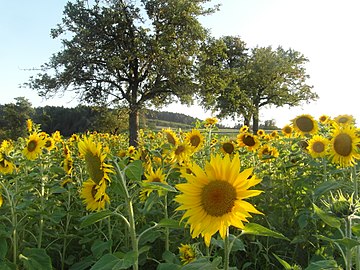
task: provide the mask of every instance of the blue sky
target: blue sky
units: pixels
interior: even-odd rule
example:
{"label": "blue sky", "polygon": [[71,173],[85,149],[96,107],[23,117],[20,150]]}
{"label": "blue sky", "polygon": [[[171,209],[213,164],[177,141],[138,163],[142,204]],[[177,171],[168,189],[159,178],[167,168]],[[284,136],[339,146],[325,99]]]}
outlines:
{"label": "blue sky", "polygon": [[[204,26],[210,29],[214,36],[232,35],[241,37],[250,47],[261,46],[281,46],[286,49],[290,48],[300,51],[310,60],[306,67],[310,78],[309,83],[314,85],[314,91],[318,93],[320,97],[319,101],[295,108],[267,108],[260,111],[262,120],[275,119],[278,125],[282,126],[298,115],[306,113],[317,117],[324,113],[334,117],[340,114],[351,114],[356,118],[360,118],[360,107],[356,98],[359,87],[360,40],[358,36],[360,1],[356,0],[225,0],[213,0],[213,3],[222,3],[220,11],[201,20]],[[27,81],[30,75],[35,73],[23,70],[38,67],[49,60],[51,54],[57,52],[60,48],[60,41],[51,39],[49,30],[61,21],[63,8],[67,0],[37,0],[29,1],[19,0],[5,1],[1,2],[0,18],[0,76],[1,104],[13,102],[15,97],[23,96],[29,99],[34,106],[53,105],[61,105],[68,106],[77,104],[70,96],[43,101],[36,93],[29,89],[18,89],[20,84]],[[202,118],[211,116],[211,112],[206,112],[197,106],[189,108],[178,105],[172,105],[164,109],[171,111],[187,112],[191,115]]]}

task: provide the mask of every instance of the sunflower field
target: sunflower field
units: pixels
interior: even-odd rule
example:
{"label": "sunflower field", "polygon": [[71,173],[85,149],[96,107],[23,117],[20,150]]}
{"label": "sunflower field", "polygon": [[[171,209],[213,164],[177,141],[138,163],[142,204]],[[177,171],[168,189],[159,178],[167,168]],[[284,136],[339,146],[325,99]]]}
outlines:
{"label": "sunflower field", "polygon": [[317,120],[305,113],[293,119],[281,130],[269,132],[260,129],[255,135],[245,125],[232,137],[221,135],[216,128],[217,118],[211,118],[195,123],[193,129],[185,131],[168,128],[160,131],[140,130],[138,147],[128,146],[127,134],[117,135],[98,133],[74,134],[66,139],[58,132],[50,134],[41,131],[41,127],[29,119],[27,123],[28,135],[15,141],[3,140],[0,147],[0,269],[68,269],[72,270],[141,269],[175,270],[208,269],[360,269],[360,211],[359,188],[360,130],[356,127],[354,118],[349,115],[340,115],[334,118],[324,115]]}

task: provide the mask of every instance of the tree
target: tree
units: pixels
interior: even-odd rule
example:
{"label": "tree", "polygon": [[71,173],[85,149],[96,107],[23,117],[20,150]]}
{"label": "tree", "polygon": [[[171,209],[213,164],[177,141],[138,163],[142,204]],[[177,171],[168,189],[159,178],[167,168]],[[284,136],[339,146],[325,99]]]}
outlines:
{"label": "tree", "polygon": [[245,124],[249,125],[251,117],[253,121],[253,131],[257,132],[259,123],[259,112],[260,108],[268,105],[279,107],[286,105],[293,106],[298,106],[304,101],[308,102],[317,99],[318,95],[312,91],[312,87],[305,82],[310,77],[306,73],[304,65],[309,60],[301,53],[291,49],[285,50],[280,46],[274,51],[271,46],[267,47],[256,47],[248,52],[243,42],[237,37],[231,37],[227,36],[222,38],[218,41],[210,43],[210,47],[214,48],[214,44],[222,44],[220,48],[211,53],[206,53],[207,61],[203,61],[200,65],[202,68],[209,65],[210,60],[215,62],[212,64],[218,66],[218,72],[214,71],[213,76],[223,83],[216,89],[212,89],[212,95],[206,94],[206,81],[202,94],[202,103],[206,108],[210,108],[218,113],[218,117],[236,117],[243,116],[245,120]]}
{"label": "tree", "polygon": [[33,110],[32,105],[24,96],[15,98],[16,103],[12,103],[6,104],[1,107],[0,114],[0,140],[6,139],[10,139],[15,140],[20,137],[25,137],[27,134],[26,120],[31,118],[34,113],[34,108]]}
{"label": "tree", "polygon": [[48,97],[67,91],[74,91],[78,96],[80,100],[88,103],[125,105],[128,109],[129,117],[129,145],[137,145],[138,117],[139,111],[147,105],[151,104],[157,106],[169,104],[176,98],[182,103],[191,104],[196,84],[194,80],[194,65],[202,41],[207,37],[207,32],[198,21],[198,17],[214,12],[215,8],[205,8],[201,5],[210,0],[142,0],[141,2],[121,0],[96,0],[92,6],[86,0],[78,0],[74,3],[68,2],[65,7],[63,21],[50,33],[54,39],[66,34],[63,40],[63,50],[52,55],[49,62],[43,65],[40,73],[30,79],[27,85],[31,88],[36,90],[40,96]]}

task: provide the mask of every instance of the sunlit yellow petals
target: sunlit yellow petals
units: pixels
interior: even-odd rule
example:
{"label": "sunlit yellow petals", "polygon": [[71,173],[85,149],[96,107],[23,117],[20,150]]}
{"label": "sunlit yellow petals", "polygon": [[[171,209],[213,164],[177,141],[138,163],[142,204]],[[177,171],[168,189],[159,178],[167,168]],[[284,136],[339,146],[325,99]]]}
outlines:
{"label": "sunlit yellow petals", "polygon": [[[240,206],[248,212],[256,214],[263,214],[263,213],[259,211],[251,204],[246,201],[241,201],[237,204]],[[259,195],[261,193],[260,191]]]}
{"label": "sunlit yellow petals", "polygon": [[23,149],[23,153],[26,158],[30,160],[35,160],[42,152],[43,147],[44,149],[45,143],[43,137],[41,137],[39,133],[35,132],[31,134],[28,139],[27,139],[25,148]]}
{"label": "sunlit yellow petals", "polygon": [[188,183],[175,185],[182,194],[177,195],[175,199],[180,205],[176,210],[179,211],[185,211],[181,219],[187,219],[187,224],[190,224],[190,234],[194,238],[200,235],[204,237],[205,244],[209,245],[211,240],[211,236],[218,232],[222,238],[226,237],[229,227],[234,226],[239,228],[243,228],[243,222],[247,222],[247,218],[252,216],[248,212],[257,213],[261,213],[253,207],[249,207],[250,203],[243,203],[243,199],[255,196],[261,193],[261,191],[255,190],[248,190],[248,188],[261,181],[253,175],[253,169],[247,169],[240,173],[240,165],[239,156],[235,155],[231,161],[230,154],[223,157],[217,155],[211,157],[210,162],[206,162],[204,171],[198,166],[194,165],[194,169],[195,175],[189,174],[184,175]]}

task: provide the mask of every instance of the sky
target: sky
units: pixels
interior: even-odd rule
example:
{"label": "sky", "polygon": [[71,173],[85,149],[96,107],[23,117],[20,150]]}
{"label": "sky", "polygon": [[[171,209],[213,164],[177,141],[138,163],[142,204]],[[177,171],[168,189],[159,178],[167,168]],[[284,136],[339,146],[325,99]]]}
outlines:
{"label": "sky", "polygon": [[[316,118],[323,114],[333,117],[342,114],[348,114],[360,119],[360,106],[357,98],[359,87],[360,40],[358,36],[360,23],[360,1],[354,0],[213,0],[212,4],[221,3],[220,11],[201,19],[203,26],[209,29],[213,36],[218,37],[228,35],[240,37],[247,44],[248,48],[272,46],[275,50],[279,45],[285,49],[294,49],[305,55],[309,61],[305,66],[310,78],[307,82],[319,96],[318,100],[298,107],[268,108],[260,109],[260,121],[270,120],[274,119],[278,127],[282,127],[298,115],[309,114]],[[50,30],[60,23],[66,0],[35,0],[31,1],[19,0],[0,0],[1,5],[0,14],[0,91],[1,95],[0,104],[13,103],[15,97],[27,97],[34,107],[47,105],[60,106],[76,106],[77,102],[76,98],[72,96],[59,97],[48,100],[44,100],[31,89],[18,87],[29,80],[29,76],[37,74],[34,70],[49,60],[52,54],[60,50],[61,46],[60,40],[50,38]],[[176,104],[172,104],[163,110],[182,113],[202,119],[212,116],[211,112],[205,111],[199,106],[188,107]],[[223,121],[222,123],[230,126],[234,121]]]}

